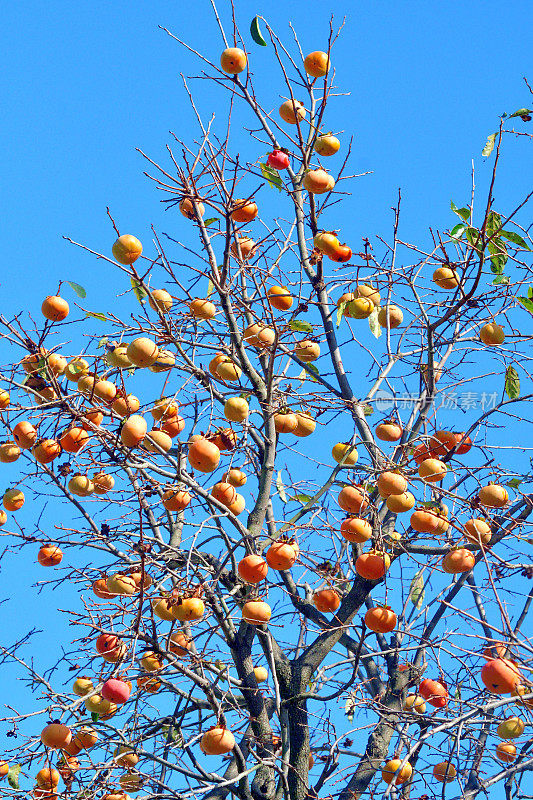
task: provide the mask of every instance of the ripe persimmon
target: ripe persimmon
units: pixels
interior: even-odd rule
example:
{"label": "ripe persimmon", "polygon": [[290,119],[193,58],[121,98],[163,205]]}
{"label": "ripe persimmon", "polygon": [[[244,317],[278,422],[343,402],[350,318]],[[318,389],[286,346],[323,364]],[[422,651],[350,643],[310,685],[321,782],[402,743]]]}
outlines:
{"label": "ripe persimmon", "polygon": [[41,546],[37,558],[40,565],[48,567],[56,566],[62,561],[63,555],[62,550],[56,545],[49,544]]}
{"label": "ripe persimmon", "polygon": [[258,208],[256,203],[250,200],[242,199],[235,199],[232,212],[231,213],[231,218],[236,222],[240,222],[245,223],[253,221],[256,217],[258,213]]}
{"label": "ripe persimmon", "polygon": [[207,473],[213,472],[217,468],[220,458],[220,451],[217,446],[203,437],[201,437],[189,445],[188,456],[188,460],[192,467],[200,472]]}
{"label": "ripe persimmon", "polygon": [[322,194],[333,190],[335,183],[334,177],[321,168],[320,168],[313,170],[309,170],[305,173],[303,183],[304,186],[307,191],[313,194]]}
{"label": "ripe persimmon", "polygon": [[266,602],[258,600],[252,600],[245,603],[242,608],[242,618],[248,623],[252,625],[258,625],[267,624],[271,617],[271,608]]}
{"label": "ripe persimmon", "polygon": [[70,453],[79,453],[89,441],[89,434],[83,427],[70,427],[62,435],[60,439],[60,443],[63,450]]}
{"label": "ripe persimmon", "polygon": [[142,244],[135,236],[127,234],[119,237],[112,246],[112,253],[116,260],[121,264],[126,265],[130,265],[138,259],[142,252]]}
{"label": "ripe persimmon", "polygon": [[372,526],[368,521],[359,517],[352,516],[346,519],[341,523],[340,532],[344,539],[351,543],[362,543],[370,539],[372,534]]}
{"label": "ripe persimmon", "polygon": [[240,73],[246,69],[247,63],[247,57],[245,52],[241,49],[236,47],[227,48],[221,53],[220,61],[222,70],[228,74],[235,75]]}
{"label": "ripe persimmon", "polygon": [[397,621],[396,613],[388,606],[377,606],[367,610],[364,618],[366,626],[371,630],[378,633],[389,633],[396,627]]}
{"label": "ripe persimmon", "polygon": [[279,108],[279,113],[282,119],[289,124],[297,124],[306,118],[306,111],[302,102],[297,100],[285,100]]}
{"label": "ripe persimmon", "polygon": [[360,555],[357,559],[355,566],[357,574],[367,580],[377,580],[383,577],[389,568],[391,563],[390,556],[386,553],[375,550],[370,550]]}
{"label": "ripe persimmon", "polygon": [[451,574],[459,574],[465,572],[469,572],[475,565],[475,557],[473,553],[465,548],[452,549],[452,550],[444,556],[441,563],[444,572]]}
{"label": "ripe persimmon", "polygon": [[341,603],[341,598],[335,590],[331,589],[323,589],[314,593],[312,599],[313,603],[318,610],[324,613],[333,613],[338,609]]}
{"label": "ripe persimmon", "polygon": [[259,555],[255,554],[249,554],[239,561],[238,566],[238,572],[240,577],[248,583],[255,584],[265,579],[268,572],[268,565],[265,559]]}
{"label": "ripe persimmon", "polygon": [[283,540],[276,541],[278,542],[273,542],[266,552],[265,556],[267,564],[274,569],[281,571],[289,570],[295,563],[297,556],[297,551],[291,543]]}
{"label": "ripe persimmon", "polygon": [[315,141],[314,149],[320,156],[329,157],[337,153],[340,148],[340,142],[338,138],[330,133],[326,134],[323,134],[317,137]]}
{"label": "ripe persimmon", "polygon": [[231,732],[224,727],[220,726],[215,726],[204,733],[200,741],[200,747],[203,752],[208,755],[222,755],[231,751],[235,746],[235,738]]}
{"label": "ripe persimmon", "polygon": [[147,337],[139,337],[128,344],[127,349],[127,355],[132,364],[140,368],[151,366],[156,360],[159,353],[159,349],[155,342]]}
{"label": "ripe persimmon", "polygon": [[63,321],[69,314],[69,303],[60,296],[47,296],[42,304],[41,310],[45,318],[50,321]]}
{"label": "ripe persimmon", "polygon": [[368,496],[363,486],[353,485],[345,486],[338,495],[338,505],[345,511],[352,514],[357,514],[365,510],[368,506]]}
{"label": "ripe persimmon", "polygon": [[282,311],[287,311],[293,306],[294,299],[289,290],[286,286],[276,285],[268,288],[267,295],[268,301],[273,308]]}

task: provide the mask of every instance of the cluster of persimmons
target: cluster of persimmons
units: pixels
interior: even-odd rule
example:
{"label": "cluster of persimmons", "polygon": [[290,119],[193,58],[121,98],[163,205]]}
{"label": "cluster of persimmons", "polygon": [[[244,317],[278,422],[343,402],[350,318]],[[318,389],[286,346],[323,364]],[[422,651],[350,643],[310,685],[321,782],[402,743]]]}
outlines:
{"label": "cluster of persimmons", "polygon": [[[40,346],[19,362],[26,376],[23,387],[41,408],[60,408],[59,423],[64,418],[64,397],[78,397],[68,407],[71,420],[53,436],[42,437],[32,419],[22,419],[11,428],[11,438],[0,445],[0,463],[14,463],[25,453],[48,472],[63,453],[73,460],[96,443],[109,454],[118,453],[125,459],[136,453],[153,457],[173,455],[178,443],[188,461],[190,475],[215,473],[225,455],[233,452],[239,439],[234,426],[249,422],[249,400],[241,394],[224,398],[223,415],[228,424],[213,431],[178,439],[187,427],[176,397],[162,397],[150,404],[151,428],[143,411],[148,406],[123,388],[122,371],[146,369],[167,376],[176,365],[176,354],[145,334],[108,347],[104,357],[66,357]],[[437,538],[454,528],[458,538],[441,560],[442,571],[454,575],[468,572],[476,566],[476,554],[490,547],[497,533],[489,514],[510,502],[506,488],[493,482],[479,488],[476,513],[461,524],[452,520],[444,502],[416,503],[415,490],[439,485],[447,474],[449,458],[467,454],[474,444],[465,433],[439,430],[406,453],[401,466],[381,470],[374,485],[355,481],[345,484],[337,496],[338,506],[347,514],[338,531],[349,544],[363,545],[375,539],[371,514],[382,504],[395,515],[408,514],[411,530]],[[164,679],[165,660],[186,663],[195,653],[188,625],[202,620],[210,610],[200,588],[162,592],[142,565],[95,579],[91,591],[103,601],[148,595],[154,616],[161,620],[186,626],[169,634],[166,655],[150,650],[142,653],[136,692],[158,693]],[[109,663],[112,674],[102,681],[79,675],[71,689],[94,719],[107,721],[135,696],[133,685],[122,668],[129,647],[117,634],[102,632],[94,640],[95,657]],[[264,598],[268,572],[289,572],[300,559],[297,539],[282,535],[262,552],[249,552],[238,561],[238,576],[249,592],[240,609],[243,620],[251,626],[268,626],[273,611]],[[97,745],[98,732],[88,724],[71,727],[55,719],[40,732],[43,746],[58,753],[56,768],[49,764],[36,772],[34,798],[54,800],[61,777],[68,786],[79,767],[78,754]],[[392,330],[403,324],[403,311],[395,304],[382,305],[378,288],[362,281],[337,299],[339,314],[350,320],[366,320],[376,311],[379,326]],[[493,695],[510,694],[519,700],[531,692],[518,664],[511,659],[505,644],[486,649],[480,678]],[[91,472],[74,472],[65,482],[64,492],[78,504],[88,497],[108,502],[115,487],[116,458]],[[247,481],[246,471],[230,463],[208,493],[218,512],[238,516],[245,511],[245,498],[238,491]],[[363,580],[380,582],[390,567],[400,535],[393,532],[356,556],[355,570]],[[136,768],[140,757],[127,742],[115,748],[112,763],[123,770],[118,780],[119,788],[107,793],[101,800],[124,800],[125,793],[141,791],[144,778]],[[404,700],[404,711],[424,715],[427,703],[439,710],[448,705],[449,693],[443,679],[425,678]],[[281,406],[272,410],[275,433],[303,438],[313,435],[317,423],[310,412]],[[241,386],[243,367],[236,356],[221,351],[214,354],[207,367],[212,380],[224,389]],[[278,329],[258,320],[242,329],[243,346],[262,356],[279,345]],[[170,514],[183,514],[193,499],[194,487],[179,479],[160,488],[158,503]],[[497,759],[512,764],[517,752],[512,740],[522,734],[525,723],[519,717],[510,717],[498,723]],[[352,250],[331,231],[321,231],[313,237],[314,254],[342,264],[352,259]],[[204,754],[227,754],[235,748],[235,734],[219,722],[201,735],[200,746]],[[389,605],[376,605],[365,612],[366,628],[381,635],[395,630],[398,616]],[[112,254],[119,264],[130,268],[142,254],[142,243],[133,235],[121,235],[113,245]],[[320,357],[320,345],[312,336],[284,345],[286,353],[304,368]],[[342,593],[326,580],[326,586],[313,592],[312,601],[319,612],[335,614],[342,602]],[[211,297],[196,297],[188,301],[188,312],[197,325],[209,324],[220,311]],[[310,194],[326,194],[336,186],[333,177],[321,167],[307,170],[302,184]],[[296,300],[287,286],[275,284],[266,289],[266,299],[272,312],[289,313]],[[60,294],[45,298],[41,312],[50,326],[65,321],[71,309]],[[412,776],[411,764],[394,757],[382,766],[383,781],[400,785]],[[147,289],[149,306],[163,322],[172,311],[174,298],[166,289]],[[354,469],[359,459],[354,442],[337,442],[332,449],[332,460],[344,470]],[[375,425],[375,438],[395,446],[403,438],[400,420],[391,417]],[[252,223],[260,211],[252,197],[236,199],[230,216],[234,223]],[[246,68],[247,55],[239,48],[226,48],[220,59],[225,73],[236,76]],[[18,512],[26,502],[23,489],[16,485],[4,492],[0,524],[6,524],[8,512]],[[307,116],[303,103],[287,99],[278,110],[283,122],[298,126]],[[316,50],[303,61],[307,74],[317,79],[328,74],[329,56]],[[461,280],[453,267],[441,266],[433,273],[433,282],[440,290],[455,291]],[[235,260],[246,263],[257,251],[256,242],[247,236],[237,236],[230,249]],[[61,564],[64,555],[58,543],[45,542],[36,556],[44,568]],[[505,337],[502,328],[490,319],[480,328],[479,339],[488,346],[501,344]],[[314,147],[320,157],[332,157],[342,145],[332,133],[317,136]],[[199,198],[184,196],[179,204],[183,216],[194,221],[202,218],[206,209]],[[290,166],[288,153],[277,148],[268,155],[268,167],[279,172]],[[439,782],[453,781],[458,773],[449,760],[435,765],[433,775]],[[0,409],[9,411],[12,401],[9,390],[0,390]],[[268,671],[259,665],[253,670],[258,683],[267,680]],[[8,765],[2,762],[0,772],[7,775]],[[119,422],[118,435],[109,428]]]}

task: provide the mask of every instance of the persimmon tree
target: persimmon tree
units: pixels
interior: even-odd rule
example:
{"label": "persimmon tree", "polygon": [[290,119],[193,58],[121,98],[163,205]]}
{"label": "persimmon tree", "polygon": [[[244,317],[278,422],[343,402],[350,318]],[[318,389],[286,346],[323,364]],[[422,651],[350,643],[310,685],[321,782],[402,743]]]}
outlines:
{"label": "persimmon tree", "polygon": [[[518,197],[509,209],[494,206],[499,169],[510,136],[527,146],[527,107],[502,120],[483,151],[490,176],[486,195],[455,206],[422,245],[402,240],[399,194],[390,235],[369,233],[354,253],[334,225],[337,203],[350,203],[350,135],[328,132],[328,102],[335,93],[335,29],[320,34],[323,50],[304,56],[297,39],[284,44],[266,22],[256,19],[244,38],[233,19],[229,36],[220,24],[222,54],[204,54],[176,40],[200,60],[201,74],[228,102],[225,119],[206,116],[184,84],[200,130],[195,142],[174,137],[164,164],[147,156],[147,174],[171,211],[169,231],[123,233],[119,209],[110,210],[110,239],[107,248],[71,242],[93,256],[119,298],[95,310],[81,285],[64,280],[37,310],[1,318],[6,365],[2,369],[0,460],[6,473],[2,535],[6,549],[32,553],[46,572],[40,599],[53,605],[66,584],[79,592],[69,614],[72,643],[55,666],[27,655],[31,636],[2,648],[3,663],[16,663],[32,697],[31,711],[6,705],[2,796],[122,798],[140,791],[144,797],[275,799],[441,796],[475,798],[501,783],[508,797],[525,796],[533,764],[530,614],[533,564],[528,553],[533,495],[525,490],[531,477],[526,447],[532,411],[527,326],[533,307],[528,197]],[[279,79],[280,110],[262,106],[253,82],[254,47],[269,46]],[[478,386],[488,388],[467,410],[449,400]],[[31,526],[20,522],[23,504],[32,504]]]}

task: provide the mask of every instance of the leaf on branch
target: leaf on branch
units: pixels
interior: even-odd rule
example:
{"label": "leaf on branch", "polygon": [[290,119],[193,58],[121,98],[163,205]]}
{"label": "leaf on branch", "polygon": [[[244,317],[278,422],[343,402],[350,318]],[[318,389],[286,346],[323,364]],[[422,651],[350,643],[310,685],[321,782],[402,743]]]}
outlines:
{"label": "leaf on branch", "polygon": [[482,151],[482,157],[486,157],[490,156],[494,148],[497,134],[493,133],[488,136],[486,143]]}
{"label": "leaf on branch", "polygon": [[344,710],[350,724],[353,720],[355,712],[357,706],[357,702],[355,693],[351,692],[348,697],[346,701]]}
{"label": "leaf on branch", "polygon": [[251,21],[250,32],[253,40],[256,44],[267,47],[267,43],[263,37],[259,27],[259,17],[257,16]]}
{"label": "leaf on branch", "polygon": [[281,469],[277,474],[276,483],[276,487],[280,498],[283,503],[287,503],[287,497],[281,475]]}
{"label": "leaf on branch", "polygon": [[210,278],[208,282],[207,293],[207,298],[209,298],[214,289],[214,285]]}
{"label": "leaf on branch", "polygon": [[450,232],[450,236],[456,239],[460,239],[464,233],[467,229],[467,225],[462,223],[458,223],[458,224],[454,226]]}
{"label": "leaf on branch", "polygon": [[506,484],[508,487],[516,489],[517,488],[523,483],[523,479],[519,478],[511,478]]}
{"label": "leaf on branch", "polygon": [[492,257],[490,257],[491,263],[491,271],[496,274],[501,274],[508,259],[508,256],[503,242],[499,237],[494,239],[493,239],[488,243],[487,248]]}
{"label": "leaf on branch", "polygon": [[481,236],[480,232],[477,228],[471,227],[466,227],[466,234],[468,241],[476,247],[476,249],[479,249],[479,245],[481,241]]}
{"label": "leaf on branch", "polygon": [[10,767],[7,775],[7,779],[9,784],[12,789],[19,790],[19,777],[21,770],[21,764],[16,764]]}
{"label": "leaf on branch", "polygon": [[371,332],[377,340],[382,334],[382,328],[378,321],[378,316],[379,310],[376,306],[371,313],[368,318],[369,326]]}
{"label": "leaf on branch", "polygon": [[502,230],[500,233],[500,236],[515,244],[520,247],[529,251],[533,250],[527,243],[523,237],[516,233],[512,231],[506,231]]}
{"label": "leaf on branch", "polygon": [[97,345],[97,349],[104,348],[105,348],[109,339],[107,336],[105,336],[100,339]]}
{"label": "leaf on branch", "polygon": [[97,712],[91,712],[91,718],[94,723],[98,722],[98,720],[99,716]]}
{"label": "leaf on branch", "polygon": [[505,284],[509,284],[510,280],[508,276],[504,275],[497,275],[492,282],[493,285]]}
{"label": "leaf on branch", "polygon": [[374,409],[371,405],[367,404],[363,405],[363,410],[364,416],[369,416],[373,414],[374,413]]}
{"label": "leaf on branch", "polygon": [[297,320],[291,320],[289,323],[289,328],[293,331],[309,333],[313,333],[313,326],[309,322]]}
{"label": "leaf on branch", "polygon": [[509,366],[506,371],[505,378],[505,392],[510,399],[513,400],[519,397],[520,393],[520,381],[519,376],[516,370],[513,366]]}
{"label": "leaf on branch", "polygon": [[515,117],[519,117],[526,116],[533,113],[533,109],[521,108],[516,111],[510,115],[509,116],[508,118],[510,119]]}
{"label": "leaf on branch", "polygon": [[336,320],[336,324],[337,328],[339,327],[347,304],[347,301],[342,300],[344,301],[340,302],[337,308]]}
{"label": "leaf on branch", "polygon": [[219,218],[213,217],[214,218],[209,218],[205,220],[204,221],[204,226],[206,226],[207,227],[215,222],[220,221]]}
{"label": "leaf on branch", "polygon": [[487,217],[485,229],[487,234],[490,236],[496,233],[500,233],[502,226],[501,215],[494,211],[490,211]]}
{"label": "leaf on branch", "polygon": [[108,321],[108,318],[104,314],[97,312],[86,312],[86,317],[88,317],[96,319],[103,322]]}
{"label": "leaf on branch", "polygon": [[425,595],[424,586],[423,574],[424,568],[418,570],[411,581],[409,592],[409,598],[415,607],[420,608],[423,604]]}
{"label": "leaf on branch", "polygon": [[290,501],[297,501],[303,504],[304,505],[311,501],[313,497],[307,494],[299,493],[289,498]]}
{"label": "leaf on branch", "polygon": [[318,369],[312,364],[308,363],[306,368],[302,369],[297,379],[303,381],[307,379],[309,380],[316,381],[316,379],[312,373],[319,375]]}
{"label": "leaf on branch", "polygon": [[148,296],[148,292],[142,286],[135,278],[131,277],[130,281],[135,295],[139,303],[143,304],[145,300]]}
{"label": "leaf on branch", "polygon": [[74,282],[68,281],[67,280],[68,285],[72,288],[76,295],[82,299],[86,299],[86,290],[80,285]]}
{"label": "leaf on branch", "polygon": [[529,312],[533,314],[533,300],[529,298],[521,297],[516,297],[517,301],[523,305]]}
{"label": "leaf on branch", "polygon": [[468,221],[470,218],[470,213],[471,215],[470,209],[466,207],[458,208],[452,200],[451,203],[451,207],[452,211],[462,218],[463,220]]}
{"label": "leaf on branch", "polygon": [[270,166],[266,163],[261,162],[259,166],[262,174],[271,187],[276,188],[281,191],[283,183],[278,171]]}

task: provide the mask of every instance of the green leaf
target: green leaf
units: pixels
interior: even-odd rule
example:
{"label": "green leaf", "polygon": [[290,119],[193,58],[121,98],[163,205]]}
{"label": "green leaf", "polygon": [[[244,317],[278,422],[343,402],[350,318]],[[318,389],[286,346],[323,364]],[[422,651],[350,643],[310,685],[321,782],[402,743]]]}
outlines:
{"label": "green leaf", "polygon": [[98,722],[98,720],[99,716],[97,712],[91,712],[91,718],[94,723]]}
{"label": "green leaf", "polygon": [[371,332],[377,340],[382,334],[382,328],[378,321],[378,316],[379,310],[376,306],[371,313],[368,318],[369,327]]}
{"label": "green leaf", "polygon": [[281,475],[281,469],[277,474],[276,482],[276,486],[279,496],[283,503],[287,503],[287,497]]}
{"label": "green leaf", "polygon": [[487,234],[491,236],[495,233],[499,234],[502,227],[501,215],[494,211],[490,211],[487,218],[485,229]]}
{"label": "green leaf", "polygon": [[456,700],[460,700],[461,698],[461,690],[462,682],[458,683],[456,689],[454,696],[455,701]]}
{"label": "green leaf", "polygon": [[523,479],[519,478],[513,478],[507,482],[506,485],[507,486],[511,488],[518,488],[523,481]]}
{"label": "green leaf", "polygon": [[509,116],[508,118],[520,117],[526,115],[533,114],[533,109],[521,108],[516,111],[510,115]]}
{"label": "green leaf", "polygon": [[261,162],[259,165],[263,176],[267,181],[271,187],[276,188],[281,191],[283,183],[278,171],[270,166],[266,163]]}
{"label": "green leaf", "polygon": [[500,233],[500,236],[515,244],[520,247],[529,251],[533,250],[531,249],[523,237],[516,233],[512,231],[506,231],[502,230]]}
{"label": "green leaf", "polygon": [[517,297],[516,299],[531,313],[533,314],[533,300],[529,298],[521,297]]}
{"label": "green leaf", "polygon": [[343,300],[344,301],[340,302],[337,308],[336,320],[336,324],[337,328],[339,327],[347,304],[347,301]]}
{"label": "green leaf", "polygon": [[90,317],[101,321],[108,321],[108,319],[104,314],[97,312],[86,312],[86,317]]}
{"label": "green leaf", "polygon": [[308,373],[313,373],[319,375],[318,369],[312,364],[307,363],[306,367],[308,367],[303,369],[298,376],[298,380],[303,381],[307,379],[314,381],[317,381],[313,374]]}
{"label": "green leaf", "polygon": [[137,280],[133,277],[131,277],[130,281],[135,295],[139,303],[143,304],[145,300],[148,295],[148,293]]}
{"label": "green leaf", "polygon": [[371,405],[367,404],[363,405],[363,410],[364,416],[369,416],[373,414],[374,413],[374,409]]}
{"label": "green leaf", "polygon": [[508,276],[504,275],[498,275],[493,279],[492,284],[494,285],[505,284],[509,284],[510,280]]}
{"label": "green leaf", "polygon": [[290,501],[297,501],[303,504],[304,505],[311,501],[313,498],[312,496],[307,494],[299,493],[289,498]]}
{"label": "green leaf", "polygon": [[204,225],[207,227],[215,222],[219,221],[219,218],[213,217],[214,218],[209,218],[205,220],[204,221]]}
{"label": "green leaf", "polygon": [[528,297],[529,299],[533,299],[533,287],[529,287],[528,290]]}
{"label": "green leaf", "polygon": [[212,293],[214,289],[214,285],[210,278],[208,282],[207,293],[207,298],[209,298]]}
{"label": "green leaf", "polygon": [[313,333],[313,326],[309,322],[297,320],[291,320],[289,323],[289,328],[293,331],[309,333]]}
{"label": "green leaf", "polygon": [[263,37],[259,27],[259,17],[257,16],[251,21],[250,32],[253,40],[256,44],[267,47],[267,43]]}
{"label": "green leaf", "polygon": [[482,157],[486,157],[490,156],[494,148],[497,133],[493,133],[488,136],[486,143],[482,151]]}
{"label": "green leaf", "polygon": [[469,208],[464,207],[458,208],[452,200],[451,203],[451,210],[459,216],[464,220],[468,222],[471,213]]}
{"label": "green leaf", "polygon": [[18,790],[19,788],[19,777],[21,770],[21,764],[15,764],[9,768],[7,775],[7,780],[11,788]]}
{"label": "green leaf", "polygon": [[82,299],[86,299],[86,290],[80,285],[76,283],[69,281],[67,281],[68,285],[72,288],[76,295]]}
{"label": "green leaf", "polygon": [[219,671],[220,680],[224,683],[227,679],[228,673],[228,665],[224,662],[220,660],[215,660],[214,665]]}
{"label": "green leaf", "polygon": [[409,598],[415,607],[420,608],[423,604],[425,595],[424,588],[424,581],[422,575],[423,575],[424,567],[423,569],[418,570],[411,581],[409,592]]}
{"label": "green leaf", "polygon": [[106,347],[109,337],[105,336],[100,339],[97,345],[97,349],[104,348]]}
{"label": "green leaf", "polygon": [[466,228],[466,237],[469,243],[472,245],[476,252],[481,253],[481,246],[482,238],[480,232],[477,228],[471,227]]}
{"label": "green leaf", "polygon": [[308,376],[311,380],[315,381],[317,379],[313,376],[315,375],[319,375],[319,372],[317,368],[314,364],[309,363],[305,366],[307,366],[307,370],[314,374],[312,375],[308,375]]}
{"label": "green leaf", "polygon": [[456,239],[460,239],[468,226],[462,223],[458,223],[458,224],[454,226],[450,232],[450,236]]}
{"label": "green leaf", "polygon": [[350,724],[353,721],[356,708],[357,708],[357,698],[355,694],[351,691],[346,701],[344,710]]}
{"label": "green leaf", "polygon": [[510,399],[513,400],[519,397],[520,393],[520,381],[519,376],[516,370],[513,366],[509,366],[506,371],[505,378],[505,392]]}
{"label": "green leaf", "polygon": [[492,239],[487,245],[487,249],[491,255],[490,262],[491,260],[491,271],[496,274],[501,274],[508,259],[508,257],[505,246],[502,240],[499,238]]}

